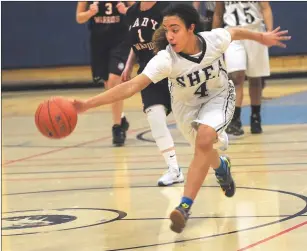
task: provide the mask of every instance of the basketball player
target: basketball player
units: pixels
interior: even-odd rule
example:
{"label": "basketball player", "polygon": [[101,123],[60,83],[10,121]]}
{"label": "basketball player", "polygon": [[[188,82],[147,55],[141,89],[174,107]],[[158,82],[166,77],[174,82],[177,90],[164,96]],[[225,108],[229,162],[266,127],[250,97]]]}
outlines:
{"label": "basketball player", "polygon": [[188,171],[183,197],[179,205],[171,213],[170,218],[172,222],[171,229],[176,232],[181,232],[185,226],[194,200],[204,181],[210,166],[215,170],[215,174],[226,197],[232,197],[235,193],[235,184],[231,174],[231,165],[229,157],[219,156],[214,144],[225,135],[224,130],[232,118],[235,106],[235,91],[233,83],[229,81],[223,58],[223,54],[228,47],[231,41],[247,39],[257,41],[267,46],[275,46],[286,47],[281,41],[291,39],[284,35],[288,31],[282,31],[278,28],[271,32],[257,32],[242,28],[216,29],[209,32],[200,32],[204,28],[200,26],[200,17],[194,7],[185,4],[169,5],[163,14],[163,24],[155,33],[153,39],[156,49],[160,52],[149,61],[142,73],[130,80],[106,92],[85,100],[73,100],[72,103],[79,113],[95,107],[115,102],[130,97],[153,83],[157,83],[167,77],[171,84],[170,88],[172,99],[172,110],[178,126],[182,133],[194,148],[194,155]]}
{"label": "basketball player", "polygon": [[[152,83],[147,87],[141,91],[141,95],[143,104],[143,111],[145,112],[151,129],[152,135],[159,149],[163,156],[168,167],[168,171],[158,180],[158,186],[164,186],[171,185],[175,183],[179,183],[184,181],[184,177],[178,165],[173,139],[167,125],[166,117],[171,111],[170,91],[169,93],[167,77],[156,84]],[[154,55],[152,38],[153,34],[161,24],[163,17],[161,13],[168,6],[168,2],[147,2],[143,1],[136,3],[130,7],[126,14],[130,24],[129,38],[131,45],[130,53],[124,70],[122,74],[122,80],[126,81],[130,80],[134,64],[138,61],[139,67],[138,74],[142,73],[147,64]]]}
{"label": "basketball player", "polygon": [[[81,24],[89,21],[91,56],[91,66],[93,79],[94,83],[99,83],[104,82],[106,88],[109,89],[121,83],[121,74],[124,69],[129,52],[129,48],[128,44],[124,43],[125,37],[128,33],[128,27],[123,20],[124,16],[120,14],[117,8],[117,4],[120,8],[124,7],[118,2],[113,2],[78,2],[76,17],[77,22]],[[126,137],[126,132],[129,128],[129,124],[122,112],[123,110],[123,101],[119,101],[112,104],[113,124],[112,130],[113,138],[113,144],[116,146],[120,146],[124,145]]]}
{"label": "basketball player", "polygon": [[204,12],[206,21],[207,19],[208,25],[208,30],[211,30],[212,28],[213,17],[215,8],[215,2],[213,1],[206,1],[202,2],[198,1],[193,1],[193,5],[197,11],[201,14]]}
{"label": "basketball player", "polygon": [[[225,58],[227,69],[230,75],[230,79],[234,82],[237,95],[236,106],[234,116],[226,131],[231,137],[240,137],[244,135],[244,131],[242,127],[241,116],[241,109],[243,98],[243,87],[246,74],[249,80],[249,91],[251,102],[251,115],[250,119],[251,133],[256,134],[262,133],[261,120],[261,106],[263,79],[261,78],[270,75],[269,56],[267,47],[255,41],[244,40],[242,41],[236,41],[230,44],[229,48],[225,51]],[[223,21],[226,27],[240,27],[254,31],[264,31],[264,21],[267,31],[272,31],[273,27],[273,20],[271,8],[269,2],[251,1],[242,2],[238,1],[229,1],[227,2],[216,2],[216,6],[213,23],[213,28],[221,27]]]}

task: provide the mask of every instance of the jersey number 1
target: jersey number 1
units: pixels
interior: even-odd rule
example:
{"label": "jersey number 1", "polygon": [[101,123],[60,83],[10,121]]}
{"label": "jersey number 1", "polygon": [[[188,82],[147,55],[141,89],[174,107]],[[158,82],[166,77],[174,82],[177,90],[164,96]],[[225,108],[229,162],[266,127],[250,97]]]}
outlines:
{"label": "jersey number 1", "polygon": [[142,36],[141,29],[138,29],[138,33],[139,39],[141,43],[144,43],[145,41]]}
{"label": "jersey number 1", "polygon": [[[244,14],[246,18],[246,20],[245,20],[247,24],[250,24],[254,22],[255,21],[255,17],[250,13],[248,11],[250,8],[251,7],[247,7],[242,10],[244,10]],[[238,12],[236,8],[232,13],[233,14],[234,14],[236,21],[236,25],[239,26],[240,24],[240,22]]]}

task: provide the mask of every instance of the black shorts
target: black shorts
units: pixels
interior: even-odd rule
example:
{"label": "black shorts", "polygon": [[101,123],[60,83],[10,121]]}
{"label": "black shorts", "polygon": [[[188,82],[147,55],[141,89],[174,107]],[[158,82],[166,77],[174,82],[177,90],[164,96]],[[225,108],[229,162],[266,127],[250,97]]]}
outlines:
{"label": "black shorts", "polygon": [[167,116],[171,111],[171,101],[169,89],[168,84],[168,79],[164,79],[157,83],[156,84],[152,83],[147,87],[143,90],[142,89],[141,94],[143,105],[143,111],[145,112],[146,109],[151,106],[160,104],[165,106]]}
{"label": "black shorts", "polygon": [[92,74],[94,82],[107,81],[110,73],[120,76],[125,67],[126,62],[130,51],[130,47],[125,40],[125,38],[119,39],[113,39],[105,35],[104,36],[91,32],[90,38],[91,56],[91,64]]}

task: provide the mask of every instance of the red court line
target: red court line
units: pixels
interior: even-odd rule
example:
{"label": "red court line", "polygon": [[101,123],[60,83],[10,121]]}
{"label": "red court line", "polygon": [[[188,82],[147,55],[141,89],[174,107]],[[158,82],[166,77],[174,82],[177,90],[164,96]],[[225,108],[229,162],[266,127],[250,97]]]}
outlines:
{"label": "red court line", "polygon": [[289,228],[278,233],[261,240],[255,243],[249,245],[245,247],[238,250],[236,251],[242,251],[247,250],[268,241],[285,234],[290,232],[307,224],[307,221],[303,222],[290,228]]}
{"label": "red court line", "polygon": [[[40,153],[26,157],[18,159],[6,161],[7,162],[3,163],[3,167],[10,164],[18,162],[20,162],[37,157],[46,155],[62,151],[76,147],[81,146],[88,144],[106,140],[111,138],[111,136],[106,136],[108,137],[104,137],[89,141],[87,141],[77,144],[60,148],[52,150],[45,152]],[[147,129],[147,127],[143,127],[145,128],[140,128],[132,130],[129,130],[128,134],[134,133],[138,131]]]}

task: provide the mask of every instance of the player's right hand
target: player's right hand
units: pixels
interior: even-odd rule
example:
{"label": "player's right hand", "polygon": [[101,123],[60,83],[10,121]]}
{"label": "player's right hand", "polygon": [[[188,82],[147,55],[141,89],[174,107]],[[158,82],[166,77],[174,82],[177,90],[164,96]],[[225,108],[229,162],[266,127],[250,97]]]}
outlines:
{"label": "player's right hand", "polygon": [[126,7],[124,3],[120,2],[116,5],[116,6],[119,12],[120,13],[124,15],[126,14],[128,8]]}
{"label": "player's right hand", "polygon": [[90,108],[87,105],[86,101],[73,99],[74,100],[70,100],[70,101],[74,107],[76,109],[77,113],[81,113],[84,112]]}
{"label": "player's right hand", "polygon": [[100,2],[96,1],[94,2],[89,7],[89,11],[91,15],[92,16],[96,15],[98,13],[99,9],[98,4]]}
{"label": "player's right hand", "polygon": [[125,82],[130,80],[131,79],[132,69],[131,67],[125,67],[124,71],[122,72],[121,77],[122,82]]}

